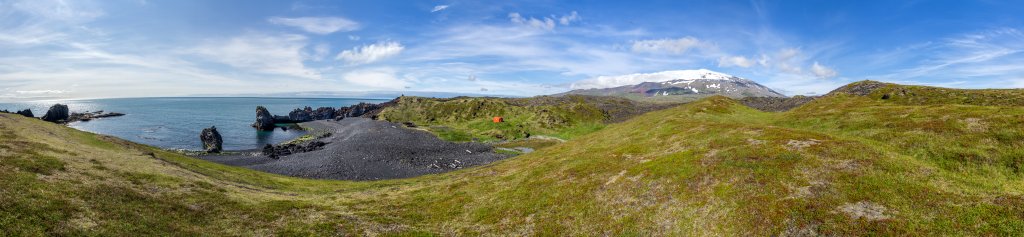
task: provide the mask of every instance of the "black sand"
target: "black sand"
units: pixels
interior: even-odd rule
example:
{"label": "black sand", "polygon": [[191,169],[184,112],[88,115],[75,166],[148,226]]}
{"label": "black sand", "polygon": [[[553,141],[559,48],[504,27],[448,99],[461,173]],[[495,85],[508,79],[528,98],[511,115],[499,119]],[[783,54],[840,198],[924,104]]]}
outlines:
{"label": "black sand", "polygon": [[298,177],[325,179],[360,180],[371,180],[405,178],[428,174],[445,172],[461,168],[486,164],[508,157],[506,155],[494,153],[494,149],[489,145],[477,143],[454,143],[441,140],[428,132],[405,128],[399,124],[362,118],[347,118],[341,121],[323,120],[300,124],[305,127],[334,134],[320,140],[328,143],[323,149],[314,151],[289,155],[274,159],[262,155],[257,151],[244,151],[239,153],[226,155],[206,155],[199,158],[224,164],[249,168],[266,172]]}

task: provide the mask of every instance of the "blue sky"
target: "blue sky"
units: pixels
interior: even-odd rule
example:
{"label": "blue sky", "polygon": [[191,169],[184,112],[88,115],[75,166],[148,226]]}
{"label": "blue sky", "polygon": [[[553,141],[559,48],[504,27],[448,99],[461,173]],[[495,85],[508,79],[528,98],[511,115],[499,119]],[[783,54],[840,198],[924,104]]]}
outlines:
{"label": "blue sky", "polygon": [[1009,1],[508,1],[178,1],[0,0],[0,100],[161,96],[318,91],[432,91],[523,96],[556,93],[575,88],[608,86],[590,79],[637,73],[704,68],[751,79],[790,95],[823,93],[849,82],[868,79],[892,82],[966,88],[999,88],[1024,87],[1024,7],[1024,3]]}

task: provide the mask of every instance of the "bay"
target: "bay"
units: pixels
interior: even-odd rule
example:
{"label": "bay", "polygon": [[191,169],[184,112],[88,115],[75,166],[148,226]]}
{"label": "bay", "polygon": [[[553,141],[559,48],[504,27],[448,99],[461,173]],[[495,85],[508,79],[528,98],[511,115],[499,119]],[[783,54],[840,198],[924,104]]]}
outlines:
{"label": "bay", "polygon": [[114,136],[131,141],[167,149],[201,150],[199,134],[204,127],[216,126],[224,141],[224,150],[238,150],[259,148],[266,144],[274,144],[287,141],[303,135],[305,131],[290,129],[286,131],[279,129],[272,131],[258,131],[250,126],[255,121],[255,107],[259,105],[267,108],[274,115],[285,115],[293,109],[308,106],[315,108],[320,107],[339,107],[352,105],[360,102],[379,103],[387,101],[380,99],[320,98],[271,98],[249,97],[169,97],[165,98],[129,98],[74,100],[54,100],[0,103],[0,110],[8,110],[12,112],[28,108],[32,110],[36,117],[42,117],[50,106],[56,103],[67,104],[72,112],[98,111],[126,113],[126,116],[97,119],[92,121],[71,123],[68,126],[85,131]]}

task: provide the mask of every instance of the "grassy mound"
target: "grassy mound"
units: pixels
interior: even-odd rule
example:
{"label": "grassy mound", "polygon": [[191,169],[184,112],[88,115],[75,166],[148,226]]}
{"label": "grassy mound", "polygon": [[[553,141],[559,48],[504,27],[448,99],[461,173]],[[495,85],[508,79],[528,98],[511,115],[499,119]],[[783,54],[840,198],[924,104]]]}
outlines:
{"label": "grassy mound", "polygon": [[473,235],[492,233],[511,235],[901,235],[1011,235],[1024,232],[1024,170],[1024,108],[946,103],[921,106],[838,92],[784,113],[759,112],[726,97],[713,97],[669,109],[651,112],[565,142],[486,166],[409,179],[367,182],[310,180],[267,174],[198,160],[148,147],[14,115],[0,114],[0,195],[0,229],[2,235],[39,234],[136,235],[140,234],[207,235],[319,234],[324,235]]}
{"label": "grassy mound", "polygon": [[[422,126],[444,139],[452,141],[462,141],[479,140],[483,141],[520,139],[534,135],[548,135],[566,139],[598,130],[611,122],[618,122],[649,111],[668,107],[668,105],[658,105],[631,101],[627,99],[612,97],[586,96],[571,95],[556,97],[545,96],[526,98],[484,98],[462,97],[443,99],[415,97],[402,97],[398,99],[397,104],[382,111],[378,118],[394,122],[412,122],[418,126]],[[492,117],[503,117],[504,123],[493,123]]]}

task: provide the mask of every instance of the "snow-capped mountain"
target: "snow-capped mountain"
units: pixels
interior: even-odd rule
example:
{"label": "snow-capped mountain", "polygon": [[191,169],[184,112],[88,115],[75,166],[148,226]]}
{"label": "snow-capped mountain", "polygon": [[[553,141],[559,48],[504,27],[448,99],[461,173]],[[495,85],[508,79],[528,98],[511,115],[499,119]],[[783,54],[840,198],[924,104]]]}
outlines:
{"label": "snow-capped mountain", "polygon": [[683,101],[714,95],[721,95],[734,98],[753,97],[785,97],[785,96],[769,88],[750,80],[705,69],[698,70],[684,70],[666,71],[654,73],[641,73],[617,76],[601,77],[580,82],[573,85],[574,90],[561,94],[571,94],[615,96],[646,100]]}

